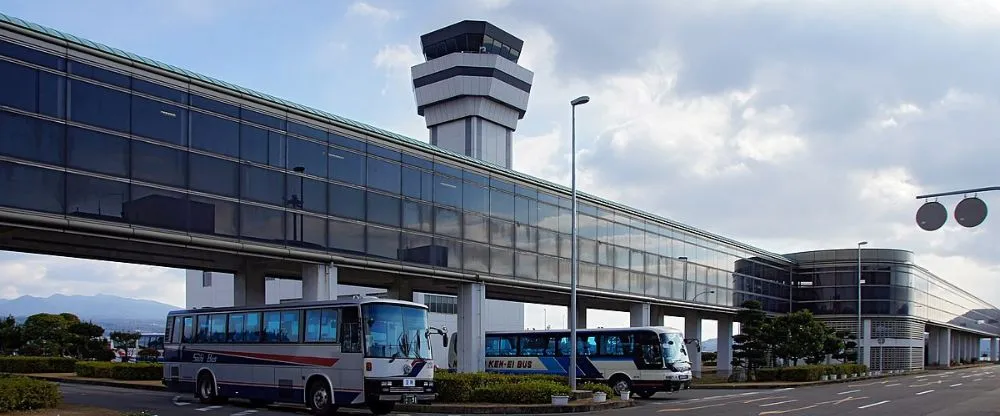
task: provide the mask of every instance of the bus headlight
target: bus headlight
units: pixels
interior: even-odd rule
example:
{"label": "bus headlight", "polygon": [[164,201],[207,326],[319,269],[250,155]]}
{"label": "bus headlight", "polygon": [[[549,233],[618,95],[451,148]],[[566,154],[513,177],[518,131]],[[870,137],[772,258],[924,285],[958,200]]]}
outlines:
{"label": "bus headlight", "polygon": [[385,380],[387,381],[382,381],[381,384],[384,387],[391,387],[392,383],[391,381]]}

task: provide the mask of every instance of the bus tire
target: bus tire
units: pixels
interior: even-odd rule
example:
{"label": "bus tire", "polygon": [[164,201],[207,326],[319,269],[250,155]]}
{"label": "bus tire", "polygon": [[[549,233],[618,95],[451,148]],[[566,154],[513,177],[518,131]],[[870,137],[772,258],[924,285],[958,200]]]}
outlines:
{"label": "bus tire", "polygon": [[655,390],[647,389],[641,389],[636,392],[637,396],[638,396],[643,399],[648,399],[652,397],[656,392]]}
{"label": "bus tire", "polygon": [[616,374],[610,378],[609,383],[610,387],[615,391],[615,394],[620,396],[623,391],[632,391],[632,382],[628,376],[621,374]]}
{"label": "bus tire", "polygon": [[316,415],[323,416],[334,415],[338,407],[334,405],[333,396],[330,388],[324,380],[320,379],[314,379],[309,384],[307,390],[307,405]]}
{"label": "bus tire", "polygon": [[209,371],[203,371],[198,375],[195,394],[201,403],[206,404],[215,404],[223,402],[225,399],[219,396],[214,377]]}

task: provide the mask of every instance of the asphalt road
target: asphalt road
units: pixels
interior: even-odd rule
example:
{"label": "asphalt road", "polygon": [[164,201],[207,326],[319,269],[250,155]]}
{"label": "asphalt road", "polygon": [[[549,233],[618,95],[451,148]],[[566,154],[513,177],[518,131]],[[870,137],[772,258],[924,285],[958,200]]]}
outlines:
{"label": "asphalt road", "polygon": [[[690,415],[694,416],[757,415],[819,416],[830,415],[874,415],[889,413],[897,415],[960,416],[1000,415],[1000,366],[974,369],[930,372],[925,374],[789,389],[747,390],[689,390],[668,394],[661,393],[648,400],[640,400],[636,407],[595,413],[604,416]],[[238,401],[219,406],[208,406],[192,401],[190,395],[179,396],[173,393],[71,384],[60,384],[66,403],[101,407],[124,411],[144,411],[157,416],[285,416],[306,413],[287,409],[255,408]],[[365,409],[344,409],[340,414],[349,415],[371,414]]]}

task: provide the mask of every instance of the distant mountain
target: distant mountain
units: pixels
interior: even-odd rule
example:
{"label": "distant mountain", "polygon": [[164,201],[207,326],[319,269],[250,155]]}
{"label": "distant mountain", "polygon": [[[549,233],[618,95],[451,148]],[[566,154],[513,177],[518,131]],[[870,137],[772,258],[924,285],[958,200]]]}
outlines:
{"label": "distant mountain", "polygon": [[45,298],[30,296],[24,296],[13,299],[0,299],[0,316],[26,317],[38,313],[72,313],[84,320],[120,319],[137,320],[152,320],[163,321],[169,311],[183,308],[149,300],[128,298],[102,294],[91,296],[56,294]]}
{"label": "distant mountain", "polygon": [[701,352],[717,352],[717,339],[713,338],[711,339],[703,340],[701,343]]}

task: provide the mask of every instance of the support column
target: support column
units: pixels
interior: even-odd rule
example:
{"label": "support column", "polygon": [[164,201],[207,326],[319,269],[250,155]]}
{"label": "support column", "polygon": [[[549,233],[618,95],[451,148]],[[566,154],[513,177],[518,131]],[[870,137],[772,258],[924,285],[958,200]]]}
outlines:
{"label": "support column", "polygon": [[639,327],[650,326],[650,317],[651,305],[647,303],[642,303],[638,304],[632,304],[630,307],[630,327]]}
{"label": "support column", "polygon": [[696,378],[701,378],[702,365],[700,346],[700,342],[702,338],[701,330],[702,324],[700,315],[695,311],[685,311],[685,324],[684,337],[686,341],[686,347],[692,368],[692,376]]}
{"label": "support column", "polygon": [[404,276],[397,276],[393,283],[387,291],[387,296],[392,299],[407,301],[413,301],[413,292],[411,280]]}
{"label": "support column", "polygon": [[943,328],[939,330],[938,355],[942,365],[946,368],[950,367],[950,362],[952,358],[951,345],[952,347],[951,332],[950,328]]}
{"label": "support column", "polygon": [[303,301],[316,301],[333,300],[337,299],[338,269],[331,264],[304,264],[302,268],[302,297]]}
{"label": "support column", "polygon": [[941,329],[932,327],[927,328],[928,338],[926,344],[928,365],[932,366],[941,365],[939,342],[941,335]]}
{"label": "support column", "polygon": [[266,302],[266,288],[265,275],[262,270],[247,267],[234,273],[233,288],[233,298],[234,306],[249,306],[264,305]]}
{"label": "support column", "polygon": [[1000,347],[1000,338],[992,337],[990,343],[990,357],[991,361],[996,361],[1000,360],[1000,352],[998,352],[998,347]]}
{"label": "support column", "polygon": [[872,341],[871,334],[872,320],[863,320],[862,325],[862,335],[859,340],[860,344],[862,347],[862,361],[861,363],[871,368],[871,363]]}
{"label": "support column", "polygon": [[[577,310],[576,321],[577,329],[587,329],[587,305],[583,298],[578,296],[577,301]],[[570,315],[571,313],[570,308],[571,307],[567,306],[567,329],[570,329],[573,323]]]}
{"label": "support column", "polygon": [[664,318],[666,309],[662,307],[653,305],[650,309],[650,320],[649,322],[650,326],[664,326]]}
{"label": "support column", "polygon": [[485,370],[485,338],[482,315],[485,302],[485,285],[478,283],[460,283],[458,298],[458,340],[452,340],[457,343],[458,360],[457,371],[464,373],[480,372]]}
{"label": "support column", "polygon": [[728,377],[732,371],[731,363],[733,356],[732,346],[733,344],[733,321],[731,317],[726,316],[718,319],[717,322],[718,329],[717,334],[717,375]]}

